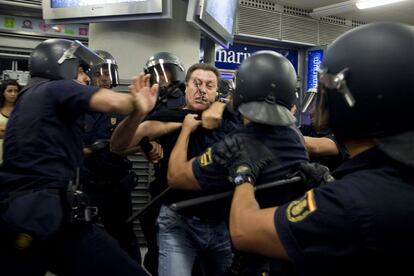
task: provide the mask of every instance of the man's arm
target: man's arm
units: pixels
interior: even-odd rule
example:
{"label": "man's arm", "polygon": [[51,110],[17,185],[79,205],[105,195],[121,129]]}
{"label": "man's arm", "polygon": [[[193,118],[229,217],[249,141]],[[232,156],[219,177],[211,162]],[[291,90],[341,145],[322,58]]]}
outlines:
{"label": "man's arm", "polygon": [[238,250],[257,253],[265,256],[287,260],[288,260],[287,254],[281,242],[274,223],[274,217],[277,207],[262,209],[260,207],[254,196],[254,187],[249,183],[245,183],[236,187],[233,197],[230,213],[230,233],[233,245]]}
{"label": "man's arm", "polygon": [[336,144],[332,139],[325,137],[316,137],[304,136],[305,145],[306,149],[311,156],[335,156],[339,154],[339,151]]}
{"label": "man's arm", "polygon": [[156,139],[173,131],[181,127],[182,123],[170,122],[152,121],[148,121],[140,122],[146,117],[140,118],[139,115],[131,114],[120,123],[116,128],[111,138],[111,151],[120,154],[130,153],[140,151],[139,143],[144,137],[148,137],[149,141]]}
{"label": "man's arm", "polygon": [[188,146],[191,133],[202,123],[194,118],[198,115],[192,114],[188,114],[183,122],[182,129],[174,147],[170,156],[167,176],[168,178],[168,183],[170,187],[182,189],[199,190],[200,188],[198,182],[193,173],[192,166],[193,159],[187,161]]}
{"label": "man's arm", "polygon": [[151,89],[151,97],[146,96],[149,92],[149,75],[144,75],[142,72],[139,76],[134,78],[132,83],[128,88],[131,94],[134,95],[135,110],[118,125],[113,134],[111,140],[111,151],[120,154],[131,153],[139,150],[139,143],[143,137],[147,137],[151,140],[155,139],[172,131],[180,127],[182,123],[174,123],[154,121],[148,121],[142,122],[147,115],[153,108],[155,104],[158,87],[156,84]]}
{"label": "man's arm", "polygon": [[97,92],[93,94],[89,103],[92,110],[99,112],[115,112],[124,115],[128,114],[134,111],[136,107],[135,106],[135,96],[129,93],[123,93],[115,92],[111,90],[104,88],[100,88]]}
{"label": "man's arm", "polygon": [[222,102],[214,102],[207,110],[203,111],[202,116],[202,124],[203,128],[210,129],[215,129],[219,127],[220,127],[223,115],[223,113],[226,107],[226,104]]}

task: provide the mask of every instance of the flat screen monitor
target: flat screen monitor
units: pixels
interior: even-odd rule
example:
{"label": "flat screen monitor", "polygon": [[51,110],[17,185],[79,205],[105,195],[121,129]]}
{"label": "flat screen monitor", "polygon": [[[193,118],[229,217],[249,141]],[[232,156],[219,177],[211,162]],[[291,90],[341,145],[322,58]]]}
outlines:
{"label": "flat screen monitor", "polygon": [[192,23],[208,36],[210,37],[218,43],[227,48],[233,41],[235,30],[236,20],[239,4],[239,0],[188,0],[187,21]]}
{"label": "flat screen monitor", "polygon": [[81,23],[92,22],[115,21],[137,20],[144,19],[151,19],[172,18],[172,0],[42,0],[43,19],[44,19],[49,23]]}

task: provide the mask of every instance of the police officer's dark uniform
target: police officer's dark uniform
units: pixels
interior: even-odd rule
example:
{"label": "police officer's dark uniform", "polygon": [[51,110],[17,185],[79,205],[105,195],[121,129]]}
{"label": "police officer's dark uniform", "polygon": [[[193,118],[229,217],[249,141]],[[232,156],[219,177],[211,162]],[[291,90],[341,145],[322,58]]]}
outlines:
{"label": "police officer's dark uniform", "polygon": [[[273,52],[263,51],[254,54],[242,64],[236,78],[236,87],[233,100],[233,108],[252,121],[243,127],[232,132],[228,137],[242,137],[248,144],[258,140],[265,145],[274,157],[272,162],[264,169],[257,180],[258,185],[275,181],[279,179],[284,179],[298,170],[301,164],[309,161],[302,136],[294,124],[296,120],[289,110],[295,100],[296,74],[294,68],[286,58]],[[234,186],[228,180],[228,172],[226,168],[214,161],[214,155],[217,148],[223,146],[219,143],[208,150],[193,162],[192,166],[194,175],[197,179],[202,190],[210,190],[217,191],[225,189],[230,189]],[[257,193],[258,199],[262,207],[285,203],[301,195],[308,189],[302,182],[290,185],[283,185]],[[284,275],[289,273],[290,268],[284,264],[273,264],[271,269],[268,263],[259,258],[250,255],[249,260],[257,258],[257,262],[243,263],[238,274],[243,275]]]}
{"label": "police officer's dark uniform", "polygon": [[60,39],[51,39],[39,44],[32,53],[30,60],[30,70],[32,78],[24,91],[20,94],[15,108],[10,118],[4,146],[5,152],[3,165],[0,171],[0,194],[2,199],[1,224],[0,270],[2,275],[44,275],[48,269],[60,275],[147,275],[121,248],[118,244],[103,231],[94,225],[83,221],[81,211],[68,209],[72,207],[82,209],[86,203],[82,201],[76,203],[68,198],[81,199],[68,191],[69,182],[75,183],[75,171],[82,165],[82,132],[78,120],[81,115],[90,111],[89,103],[92,96],[99,88],[80,84],[75,81],[80,61],[90,64],[96,64],[102,60],[87,48],[77,42]]}
{"label": "police officer's dark uniform", "polygon": [[[86,149],[90,151],[85,157],[81,178],[84,187],[84,191],[88,194],[91,204],[98,207],[100,220],[109,234],[116,239],[124,250],[134,259],[141,264],[141,255],[138,241],[133,228],[133,223],[127,221],[132,214],[132,202],[131,193],[137,182],[135,174],[131,172],[132,164],[127,157],[110,152],[109,145],[110,139],[115,128],[122,120],[124,116],[114,113],[94,113],[85,115],[82,121],[84,128],[83,138]],[[111,88],[119,84],[118,70],[116,62],[112,55],[105,51],[101,50],[94,51],[106,62],[97,68],[92,67],[90,72],[92,84],[96,86],[107,86],[103,88]]]}
{"label": "police officer's dark uniform", "polygon": [[413,255],[414,209],[414,178],[412,171],[414,164],[413,142],[414,138],[412,109],[411,104],[414,99],[414,82],[412,78],[414,71],[414,58],[412,51],[414,36],[411,27],[398,24],[379,23],[367,25],[351,31],[338,38],[328,49],[321,68],[320,84],[322,91],[318,109],[320,113],[316,118],[326,118],[334,134],[348,141],[362,137],[375,137],[375,146],[363,151],[341,165],[336,171],[334,175],[337,180],[308,192],[305,196],[278,208],[275,214],[275,224],[282,243],[289,256],[304,275],[403,275],[412,270],[410,259]]}

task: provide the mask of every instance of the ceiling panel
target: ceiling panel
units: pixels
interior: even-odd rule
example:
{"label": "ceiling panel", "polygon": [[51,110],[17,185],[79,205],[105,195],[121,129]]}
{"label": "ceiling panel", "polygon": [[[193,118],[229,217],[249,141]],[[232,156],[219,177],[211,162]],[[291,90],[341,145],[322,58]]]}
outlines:
{"label": "ceiling panel", "polygon": [[[355,10],[340,14],[333,15],[352,20],[367,22],[388,21],[399,22],[414,25],[414,0],[407,0],[402,2],[364,10],[358,10],[356,7]],[[307,0],[267,0],[268,2],[272,2],[281,5],[286,5],[310,10],[321,7],[325,6],[350,1],[344,1],[336,0],[331,1],[321,0],[315,0],[311,1]]]}

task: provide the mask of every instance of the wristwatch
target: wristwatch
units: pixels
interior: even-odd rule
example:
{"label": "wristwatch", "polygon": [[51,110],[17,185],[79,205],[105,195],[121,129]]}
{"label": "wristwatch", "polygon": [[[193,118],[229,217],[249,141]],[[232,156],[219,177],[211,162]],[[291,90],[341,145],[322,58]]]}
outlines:
{"label": "wristwatch", "polygon": [[249,183],[253,185],[254,187],[254,179],[250,176],[246,174],[239,174],[234,177],[233,182],[236,187],[244,183]]}

